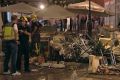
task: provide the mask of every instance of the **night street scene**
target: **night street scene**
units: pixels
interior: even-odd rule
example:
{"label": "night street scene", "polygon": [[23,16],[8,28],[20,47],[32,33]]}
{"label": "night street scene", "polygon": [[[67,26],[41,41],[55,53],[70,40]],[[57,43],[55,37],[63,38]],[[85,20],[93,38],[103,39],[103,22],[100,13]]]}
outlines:
{"label": "night street scene", "polygon": [[0,0],[0,80],[120,80],[120,22],[120,0]]}

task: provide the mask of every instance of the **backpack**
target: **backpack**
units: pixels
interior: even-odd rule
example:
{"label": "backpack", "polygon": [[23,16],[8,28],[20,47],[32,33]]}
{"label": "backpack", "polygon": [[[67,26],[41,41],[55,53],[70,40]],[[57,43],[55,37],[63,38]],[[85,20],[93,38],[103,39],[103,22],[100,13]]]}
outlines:
{"label": "backpack", "polygon": [[3,40],[14,40],[15,38],[13,27],[14,24],[5,24],[3,28]]}

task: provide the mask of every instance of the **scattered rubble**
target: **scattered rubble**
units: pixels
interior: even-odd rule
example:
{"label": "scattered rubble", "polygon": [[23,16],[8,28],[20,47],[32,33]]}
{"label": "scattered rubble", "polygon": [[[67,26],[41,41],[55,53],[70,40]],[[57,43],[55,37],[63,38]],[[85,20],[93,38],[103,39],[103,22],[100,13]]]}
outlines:
{"label": "scattered rubble", "polygon": [[97,72],[95,73],[100,74],[113,75],[120,75],[120,70],[118,66],[99,66]]}

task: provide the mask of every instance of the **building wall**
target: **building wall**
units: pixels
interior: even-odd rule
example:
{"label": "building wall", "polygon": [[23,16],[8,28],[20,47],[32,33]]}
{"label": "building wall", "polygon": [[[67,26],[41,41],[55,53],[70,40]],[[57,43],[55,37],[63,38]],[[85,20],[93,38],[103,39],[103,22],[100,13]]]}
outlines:
{"label": "building wall", "polygon": [[112,12],[112,14],[113,12],[115,16],[116,15],[116,17],[114,16],[106,17],[105,20],[105,24],[107,25],[111,24],[110,25],[118,27],[117,26],[119,22],[120,24],[120,0],[116,0],[116,14],[115,13],[115,0],[90,0],[100,5],[105,7],[105,9]]}
{"label": "building wall", "polygon": [[104,6],[104,0],[90,0],[102,6]]}
{"label": "building wall", "polygon": [[[108,10],[114,13],[114,16],[106,17],[105,20],[105,24],[108,25],[109,24],[115,27],[117,27],[117,26],[120,21],[120,0],[116,0],[116,4],[115,3],[115,0],[106,0],[105,2],[105,6],[106,10]],[[116,13],[115,12],[115,5],[116,5]]]}

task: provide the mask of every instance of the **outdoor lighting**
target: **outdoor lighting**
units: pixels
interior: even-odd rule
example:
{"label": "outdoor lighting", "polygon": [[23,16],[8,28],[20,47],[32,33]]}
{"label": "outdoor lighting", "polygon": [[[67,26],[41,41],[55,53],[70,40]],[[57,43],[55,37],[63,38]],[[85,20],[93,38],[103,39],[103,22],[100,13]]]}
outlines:
{"label": "outdoor lighting", "polygon": [[45,5],[41,4],[40,6],[40,10],[41,8],[43,10],[45,7]]}

